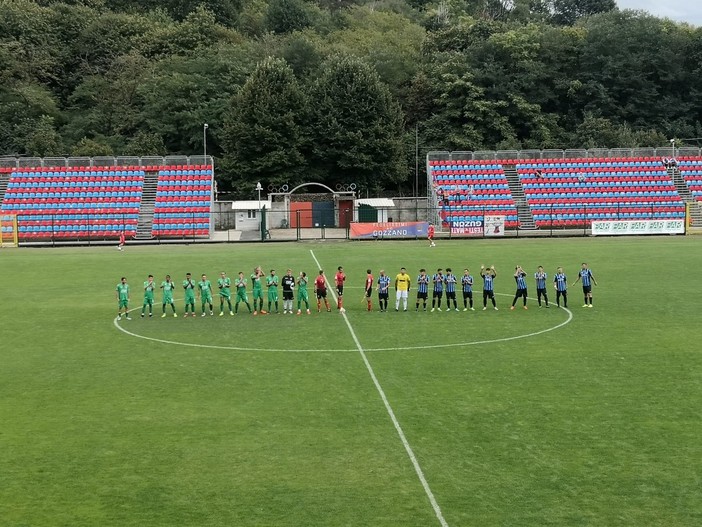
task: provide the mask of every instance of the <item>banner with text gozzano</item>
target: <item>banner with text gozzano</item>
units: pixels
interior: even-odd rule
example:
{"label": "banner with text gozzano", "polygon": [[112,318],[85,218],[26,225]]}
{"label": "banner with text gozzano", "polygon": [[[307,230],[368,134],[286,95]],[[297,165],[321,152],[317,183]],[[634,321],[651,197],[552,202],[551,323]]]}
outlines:
{"label": "banner with text gozzano", "polygon": [[411,239],[427,237],[428,222],[388,222],[364,223],[352,222],[350,225],[350,239]]}

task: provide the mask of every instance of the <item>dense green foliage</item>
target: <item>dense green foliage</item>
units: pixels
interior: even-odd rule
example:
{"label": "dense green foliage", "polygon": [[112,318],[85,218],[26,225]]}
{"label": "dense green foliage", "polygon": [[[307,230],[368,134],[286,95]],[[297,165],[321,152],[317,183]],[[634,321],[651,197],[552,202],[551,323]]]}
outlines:
{"label": "dense green foliage", "polygon": [[59,1],[0,0],[0,153],[32,156],[179,153],[192,155],[203,151],[203,123],[209,123],[208,152],[217,157],[223,184],[263,179],[266,183],[293,182],[312,177],[332,185],[342,180],[401,190],[411,187],[416,126],[422,153],[428,149],[474,150],[491,149],[663,146],[667,137],[688,138],[702,136],[702,29],[630,11],[619,11],[613,0],[484,0],[435,2],[422,0],[342,1],[320,0],[71,0]]}

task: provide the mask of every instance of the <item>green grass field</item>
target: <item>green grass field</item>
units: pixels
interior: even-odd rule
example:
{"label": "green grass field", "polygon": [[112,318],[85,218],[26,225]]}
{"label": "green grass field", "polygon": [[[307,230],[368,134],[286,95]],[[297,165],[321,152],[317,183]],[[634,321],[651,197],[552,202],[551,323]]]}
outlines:
{"label": "green grass field", "polygon": [[[13,249],[0,251],[0,265],[6,280],[0,342],[0,526],[413,526],[545,526],[696,526],[702,524],[702,333],[700,323],[702,240],[689,237],[626,239],[480,240],[441,242],[431,250],[425,242],[303,243],[246,245],[129,247],[122,253],[110,248]],[[186,271],[215,279],[219,271],[250,273],[255,265],[316,275],[315,256],[331,278],[337,265],[345,266],[347,321],[337,312],[319,314],[182,318],[182,293],[176,295],[179,318],[162,318],[159,292],[154,318],[116,321],[115,285],[126,274],[132,287],[131,308],[141,308],[141,285],[150,272],[159,284],[167,272],[180,284]],[[414,281],[419,268],[452,267],[459,275],[467,265],[476,277],[482,263],[497,266],[498,311],[415,313],[412,290],[410,312],[366,313],[361,293],[367,267],[387,270],[392,277],[405,265]],[[581,287],[570,287],[569,312],[559,309],[508,310],[514,290],[513,269],[519,263],[529,272],[530,294],[535,294],[532,274],[540,263],[551,275],[562,264],[572,284],[582,261],[589,262],[600,286],[594,288],[594,309],[582,309]],[[382,391],[438,505],[434,508],[382,399]]]}

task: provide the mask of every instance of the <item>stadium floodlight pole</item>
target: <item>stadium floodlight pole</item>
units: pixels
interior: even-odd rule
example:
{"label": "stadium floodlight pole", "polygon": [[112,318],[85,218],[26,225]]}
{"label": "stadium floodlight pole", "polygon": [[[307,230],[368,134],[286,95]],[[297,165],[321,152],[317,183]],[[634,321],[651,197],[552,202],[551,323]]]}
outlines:
{"label": "stadium floodlight pole", "polygon": [[419,158],[419,150],[418,127],[419,123],[416,123],[415,128],[415,192],[415,220],[418,220],[418,188]]}
{"label": "stadium floodlight pole", "polygon": [[207,131],[209,127],[208,123],[204,123],[203,128],[203,146],[204,164],[207,165]]}

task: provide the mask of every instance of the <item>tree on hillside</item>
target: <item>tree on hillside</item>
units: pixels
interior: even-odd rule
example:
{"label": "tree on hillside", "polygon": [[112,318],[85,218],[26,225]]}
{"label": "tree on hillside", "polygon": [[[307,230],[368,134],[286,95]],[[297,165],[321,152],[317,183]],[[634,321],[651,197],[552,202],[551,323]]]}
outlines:
{"label": "tree on hillside", "polygon": [[307,110],[306,98],[291,69],[282,59],[268,58],[259,65],[241,89],[233,98],[225,119],[225,131],[222,140],[225,153],[226,168],[231,177],[232,187],[235,191],[251,190],[257,180],[267,184],[296,184],[303,180],[306,162],[302,150],[304,141],[303,132],[303,120]]}
{"label": "tree on hillside", "polygon": [[579,19],[583,17],[615,10],[617,9],[615,0],[552,0],[552,19],[556,24],[567,25],[572,25]]}
{"label": "tree on hillside", "polygon": [[269,3],[266,18],[266,24],[269,30],[275,33],[291,33],[294,31],[303,29],[310,25],[311,21],[305,2],[302,0],[271,0]]}
{"label": "tree on hillside", "polygon": [[328,185],[354,182],[364,188],[386,188],[403,180],[406,176],[405,155],[403,139],[403,119],[399,104],[393,98],[387,86],[382,83],[375,71],[358,59],[334,55],[323,66],[321,75],[311,87],[311,154],[310,163]]}

